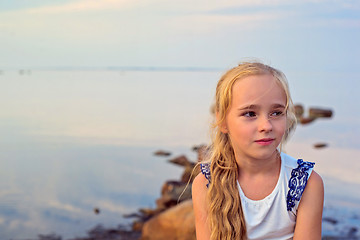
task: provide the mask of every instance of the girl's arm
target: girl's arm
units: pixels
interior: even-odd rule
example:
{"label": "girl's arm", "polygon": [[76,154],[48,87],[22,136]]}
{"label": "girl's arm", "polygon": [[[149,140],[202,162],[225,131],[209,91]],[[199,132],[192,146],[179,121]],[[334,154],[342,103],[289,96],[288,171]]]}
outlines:
{"label": "girl's arm", "polygon": [[296,224],[294,235],[294,240],[321,240],[321,231],[322,217],[324,197],[324,189],[323,182],[320,176],[314,171],[310,174],[306,187],[304,191],[298,208]]}
{"label": "girl's arm", "polygon": [[196,234],[197,240],[209,240],[210,238],[210,230],[207,221],[207,216],[206,199],[207,189],[206,185],[208,181],[201,172],[195,178],[192,185],[192,196],[193,206],[195,218]]}

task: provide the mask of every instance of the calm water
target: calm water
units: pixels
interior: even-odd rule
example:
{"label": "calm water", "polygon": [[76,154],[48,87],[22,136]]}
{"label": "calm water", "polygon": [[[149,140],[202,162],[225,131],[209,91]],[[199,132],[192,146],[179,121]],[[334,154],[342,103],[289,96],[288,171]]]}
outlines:
{"label": "calm water", "polygon": [[[54,232],[64,237],[83,236],[87,230],[100,223],[110,227],[126,222],[121,215],[135,211],[141,207],[155,207],[154,200],[159,196],[162,183],[168,179],[179,179],[181,168],[166,163],[166,158],[156,157],[151,154],[158,149],[170,150],[174,156],[185,154],[191,159],[197,158],[189,149],[194,145],[208,142],[208,124],[211,119],[209,112],[215,85],[221,73],[214,71],[35,71],[29,72],[3,71],[0,77],[1,86],[0,91],[0,239],[36,238],[37,234]],[[294,101],[303,103],[305,107],[318,106],[334,109],[335,115],[332,120],[319,120],[308,126],[299,126],[291,142],[286,146],[286,150],[292,155],[316,162],[316,170],[323,176],[326,188],[325,217],[336,217],[339,223],[334,225],[324,221],[324,233],[332,235],[346,234],[351,227],[360,225],[360,190],[359,163],[360,145],[358,139],[360,132],[360,112],[354,98],[359,88],[359,73],[310,73],[285,71],[289,79]],[[315,151],[311,146],[317,142],[329,143],[329,148]],[[98,216],[93,213],[93,207],[99,207],[101,212]]]}

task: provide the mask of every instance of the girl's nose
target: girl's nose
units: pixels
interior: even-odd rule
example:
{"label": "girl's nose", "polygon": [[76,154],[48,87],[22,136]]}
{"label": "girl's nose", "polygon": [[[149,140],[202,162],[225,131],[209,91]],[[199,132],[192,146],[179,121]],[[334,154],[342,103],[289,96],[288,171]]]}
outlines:
{"label": "girl's nose", "polygon": [[272,131],[272,124],[270,118],[266,116],[267,117],[261,117],[259,122],[259,131],[262,132],[268,132]]}

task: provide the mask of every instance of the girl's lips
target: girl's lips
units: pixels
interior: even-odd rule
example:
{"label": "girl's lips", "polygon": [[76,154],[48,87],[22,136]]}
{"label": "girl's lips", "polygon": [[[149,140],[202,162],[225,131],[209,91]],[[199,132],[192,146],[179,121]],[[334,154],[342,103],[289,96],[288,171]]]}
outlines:
{"label": "girl's lips", "polygon": [[254,141],[257,143],[261,145],[269,145],[276,139],[268,138],[263,138],[265,139],[261,139]]}

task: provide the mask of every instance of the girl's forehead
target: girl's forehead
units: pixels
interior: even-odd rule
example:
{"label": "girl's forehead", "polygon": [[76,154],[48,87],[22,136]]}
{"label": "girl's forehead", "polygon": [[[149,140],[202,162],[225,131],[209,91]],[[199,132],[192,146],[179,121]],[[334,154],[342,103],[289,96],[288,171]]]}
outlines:
{"label": "girl's forehead", "polygon": [[268,74],[266,75],[256,75],[250,76],[237,80],[234,84],[232,90],[232,101],[239,104],[243,103],[254,104],[257,102],[267,103],[268,102],[286,103],[287,99],[286,98],[286,94],[278,79],[277,81],[274,76]]}

